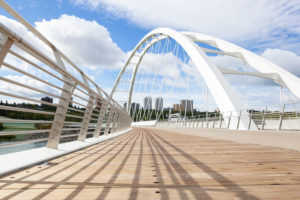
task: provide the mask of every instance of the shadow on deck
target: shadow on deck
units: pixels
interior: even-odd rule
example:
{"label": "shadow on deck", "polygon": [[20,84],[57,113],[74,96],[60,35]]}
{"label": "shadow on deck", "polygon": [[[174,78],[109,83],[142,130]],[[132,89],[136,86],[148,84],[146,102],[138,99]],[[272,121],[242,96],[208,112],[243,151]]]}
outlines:
{"label": "shadow on deck", "polygon": [[136,128],[128,133],[113,139],[53,160],[45,164],[32,167],[22,171],[0,178],[0,199],[87,199],[215,199],[295,199],[300,198],[300,153],[295,151],[249,144],[241,144],[229,141],[210,139],[202,137],[179,134],[172,132]]}

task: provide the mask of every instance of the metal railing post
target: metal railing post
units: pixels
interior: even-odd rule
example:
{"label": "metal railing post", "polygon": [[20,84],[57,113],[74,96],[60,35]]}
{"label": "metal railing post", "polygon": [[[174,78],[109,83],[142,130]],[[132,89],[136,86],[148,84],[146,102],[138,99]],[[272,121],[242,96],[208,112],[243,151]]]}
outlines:
{"label": "metal railing post", "polygon": [[[51,128],[48,139],[47,143],[47,147],[50,148],[57,149],[60,140],[60,136],[62,132],[63,127],[69,104],[72,95],[76,87],[77,86],[71,86],[73,85],[71,79],[63,75],[63,79],[65,82],[63,86],[64,91],[63,89],[61,92],[60,98],[58,104]],[[63,62],[61,58],[55,50],[53,50],[54,55],[56,60],[59,67],[63,69],[66,69]]]}
{"label": "metal railing post", "polygon": [[249,115],[249,121],[248,126],[248,130],[250,130],[252,118],[252,114],[253,110],[251,108]]}
{"label": "metal railing post", "polygon": [[93,137],[97,137],[96,138],[100,136],[101,128],[102,130],[103,119],[105,114],[107,110],[108,104],[108,103],[103,101],[101,102],[102,104],[98,118],[95,130]]}
{"label": "metal railing post", "polygon": [[81,126],[80,131],[78,137],[78,141],[84,142],[85,141],[88,130],[88,126],[89,126],[91,118],[93,111],[93,109],[95,105],[95,97],[91,96],[90,97],[85,111],[83,120]]}
{"label": "metal railing post", "polygon": [[206,124],[206,128],[209,128],[210,114],[208,118],[208,115],[206,119],[207,120]]}
{"label": "metal railing post", "polygon": [[215,114],[213,123],[213,127],[212,128],[216,127],[215,126],[216,116],[216,112]]}
{"label": "metal railing post", "polygon": [[118,122],[116,127],[116,131],[118,132],[122,130],[123,123],[124,119],[124,115],[125,114],[121,113],[118,119]]}
{"label": "metal railing post", "polygon": [[236,128],[238,131],[240,122],[242,111],[242,110],[239,111],[239,112],[237,124],[237,128]]}
{"label": "metal railing post", "polygon": [[281,131],[282,127],[282,123],[284,115],[285,104],[282,105],[282,110],[280,114],[279,125],[278,130]]}
{"label": "metal railing post", "polygon": [[229,129],[232,115],[232,111],[231,110],[230,115],[228,120],[227,129]]}
{"label": "metal railing post", "polygon": [[119,116],[119,112],[116,110],[114,114],[114,116],[111,130],[111,134],[114,134],[115,132],[116,127],[118,118]]}
{"label": "metal railing post", "polygon": [[219,124],[220,122],[219,126],[220,130],[222,127],[222,122],[223,118],[220,112],[219,114],[219,122],[220,120]]}
{"label": "metal railing post", "polygon": [[264,130],[265,122],[266,115],[267,109],[267,107],[265,111],[264,110],[262,121],[261,130]]}
{"label": "metal railing post", "polygon": [[105,132],[104,130],[104,135],[108,135],[108,133],[110,129],[111,124],[114,111],[114,110],[111,105],[109,109],[108,108],[109,112],[108,117],[106,121]]}

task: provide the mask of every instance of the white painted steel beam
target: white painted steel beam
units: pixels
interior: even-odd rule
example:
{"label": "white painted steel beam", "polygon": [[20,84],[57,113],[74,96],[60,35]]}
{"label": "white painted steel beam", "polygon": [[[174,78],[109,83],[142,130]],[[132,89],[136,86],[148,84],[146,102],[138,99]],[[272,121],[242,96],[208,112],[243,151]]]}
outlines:
{"label": "white painted steel beam", "polygon": [[296,96],[300,99],[300,79],[291,73],[264,58],[253,53],[241,47],[229,42],[216,37],[211,36],[203,34],[190,32],[181,32],[192,40],[196,42],[202,42],[215,47],[227,53],[232,52],[239,52],[243,58],[243,61],[260,72],[266,74],[270,73],[277,74],[282,81],[282,85],[284,85],[288,89]]}

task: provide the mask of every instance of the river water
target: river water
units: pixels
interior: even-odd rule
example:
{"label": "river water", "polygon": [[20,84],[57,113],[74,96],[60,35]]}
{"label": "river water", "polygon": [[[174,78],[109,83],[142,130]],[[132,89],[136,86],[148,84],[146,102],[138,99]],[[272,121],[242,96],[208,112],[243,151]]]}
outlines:
{"label": "river water", "polygon": [[[0,155],[2,155],[16,152],[32,149],[46,146],[46,141],[41,141],[43,142],[39,142],[24,144],[22,144],[8,147],[0,148]],[[11,142],[6,142],[6,141],[4,142],[0,141],[0,144],[9,143]]]}

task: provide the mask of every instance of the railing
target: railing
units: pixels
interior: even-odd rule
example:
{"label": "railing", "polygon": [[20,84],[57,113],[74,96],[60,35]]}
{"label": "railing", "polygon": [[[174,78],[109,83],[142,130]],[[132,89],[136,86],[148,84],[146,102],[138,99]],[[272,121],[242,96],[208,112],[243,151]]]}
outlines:
{"label": "railing", "polygon": [[[244,120],[247,122],[245,127],[242,129],[247,130],[251,130],[251,127],[255,126],[259,130],[289,130],[293,131],[296,130],[300,130],[300,112],[293,110],[295,107],[295,103],[293,104],[285,104],[281,106],[281,110],[270,110],[266,109],[260,110],[257,109],[245,110],[238,112],[228,112],[224,113],[216,112],[210,112],[207,114],[190,117],[182,118],[176,118],[160,121],[156,123],[156,127],[189,128],[204,128],[235,129],[241,129],[241,121]],[[299,106],[300,104],[298,101],[297,106]]]}
{"label": "railing", "polygon": [[[47,147],[56,149],[61,141],[66,141],[77,139],[84,142],[87,137],[98,137],[102,135],[112,134],[116,131],[122,131],[130,128],[132,120],[119,104],[104,91],[75,64],[24,19],[4,2],[1,0],[0,5],[10,14],[28,29],[34,36],[34,41],[27,41],[8,27],[0,23],[0,71],[2,75],[0,78],[0,98],[1,100],[0,111],[0,132],[0,138],[4,136],[17,136],[24,139],[11,143],[0,143],[0,148],[9,146],[42,141],[47,141]],[[45,100],[40,98],[46,96]]]}

